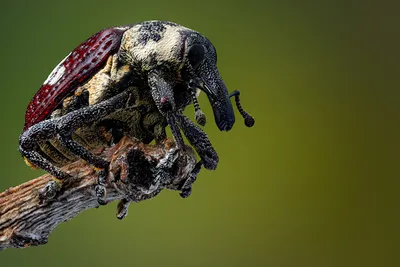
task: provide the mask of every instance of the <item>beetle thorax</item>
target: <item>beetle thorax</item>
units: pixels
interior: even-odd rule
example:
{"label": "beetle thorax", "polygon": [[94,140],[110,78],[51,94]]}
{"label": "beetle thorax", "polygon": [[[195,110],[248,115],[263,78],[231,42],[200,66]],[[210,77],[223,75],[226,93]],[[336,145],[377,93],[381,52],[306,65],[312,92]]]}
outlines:
{"label": "beetle thorax", "polygon": [[143,71],[147,71],[161,65],[164,65],[170,68],[178,70],[182,62],[185,43],[184,32],[190,31],[189,29],[173,23],[156,21],[151,21],[143,24],[139,24],[134,26],[125,32],[122,40],[120,53],[122,59],[126,61],[129,65],[140,67]]}

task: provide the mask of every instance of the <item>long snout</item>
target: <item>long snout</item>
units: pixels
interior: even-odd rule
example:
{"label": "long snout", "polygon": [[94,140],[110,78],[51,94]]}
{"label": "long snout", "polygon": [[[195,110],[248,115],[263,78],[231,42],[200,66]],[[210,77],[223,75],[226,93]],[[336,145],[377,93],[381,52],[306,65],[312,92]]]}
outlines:
{"label": "long snout", "polygon": [[233,109],[228,93],[227,89],[223,81],[217,73],[217,77],[205,81],[206,92],[212,107],[216,124],[221,131],[229,131],[233,126],[235,122],[235,118]]}

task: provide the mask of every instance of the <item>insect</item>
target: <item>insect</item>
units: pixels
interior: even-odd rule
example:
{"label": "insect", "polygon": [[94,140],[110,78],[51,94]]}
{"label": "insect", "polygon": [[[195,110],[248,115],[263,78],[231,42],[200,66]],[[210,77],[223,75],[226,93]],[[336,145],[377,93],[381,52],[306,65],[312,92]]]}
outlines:
{"label": "insect", "polygon": [[[29,104],[26,112],[24,128],[19,140],[19,150],[29,164],[42,169],[62,181],[71,177],[60,169],[67,162],[81,157],[95,167],[101,169],[96,190],[99,202],[105,204],[105,182],[109,163],[92,152],[97,148],[107,146],[125,134],[149,144],[154,138],[158,144],[166,139],[165,127],[170,126],[177,147],[184,148],[181,130],[200,157],[199,165],[211,170],[217,167],[219,159],[205,132],[183,114],[184,108],[193,102],[196,122],[203,126],[206,122],[204,113],[200,109],[197,99],[200,90],[206,93],[213,109],[216,124],[221,131],[229,131],[235,123],[234,112],[229,98],[235,96],[237,106],[247,126],[251,127],[255,121],[240,105],[239,90],[229,94],[216,66],[217,57],[215,48],[207,38],[195,31],[171,22],[157,21],[147,21],[132,25],[108,28],[97,33],[81,44],[56,66]],[[52,197],[59,188],[54,182],[43,194]]]}

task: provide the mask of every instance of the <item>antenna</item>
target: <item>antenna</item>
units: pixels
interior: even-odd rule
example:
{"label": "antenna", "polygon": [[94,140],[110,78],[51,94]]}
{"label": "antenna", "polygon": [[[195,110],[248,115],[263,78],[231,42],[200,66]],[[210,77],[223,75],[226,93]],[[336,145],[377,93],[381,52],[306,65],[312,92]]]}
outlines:
{"label": "antenna", "polygon": [[240,113],[244,119],[245,124],[247,127],[251,127],[254,125],[255,121],[253,117],[248,113],[245,111],[241,105],[239,95],[240,97],[240,91],[236,90],[229,95],[230,98],[234,96],[235,98],[236,105]]}

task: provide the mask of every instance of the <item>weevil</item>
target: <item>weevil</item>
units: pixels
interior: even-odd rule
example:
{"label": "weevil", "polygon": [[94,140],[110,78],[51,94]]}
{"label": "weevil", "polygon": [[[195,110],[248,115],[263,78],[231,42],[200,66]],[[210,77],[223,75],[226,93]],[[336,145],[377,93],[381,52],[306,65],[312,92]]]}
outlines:
{"label": "weevil", "polygon": [[[198,32],[171,22],[159,21],[148,21],[131,25],[108,28],[100,31],[78,46],[58,64],[32,99],[26,111],[24,128],[19,140],[19,150],[29,164],[43,169],[61,181],[69,179],[70,175],[59,169],[69,160],[81,158],[101,170],[96,191],[100,205],[105,203],[105,181],[109,163],[93,153],[93,148],[109,145],[110,141],[126,134],[147,144],[154,140],[158,143],[166,139],[165,127],[170,126],[177,148],[184,148],[181,130],[200,157],[196,173],[202,165],[207,169],[216,169],[219,159],[205,132],[182,113],[190,103],[194,104],[196,121],[203,126],[206,122],[204,113],[200,109],[197,98],[200,91],[205,92],[211,104],[216,124],[221,131],[228,131],[234,126],[235,118],[230,97],[235,96],[238,109],[245,120],[245,124],[250,127],[254,124],[254,120],[240,105],[239,90],[229,94],[216,66],[217,58],[216,49],[208,39]],[[55,182],[44,188],[43,196],[52,197],[59,188]],[[191,181],[187,182],[182,196],[187,196]]]}

